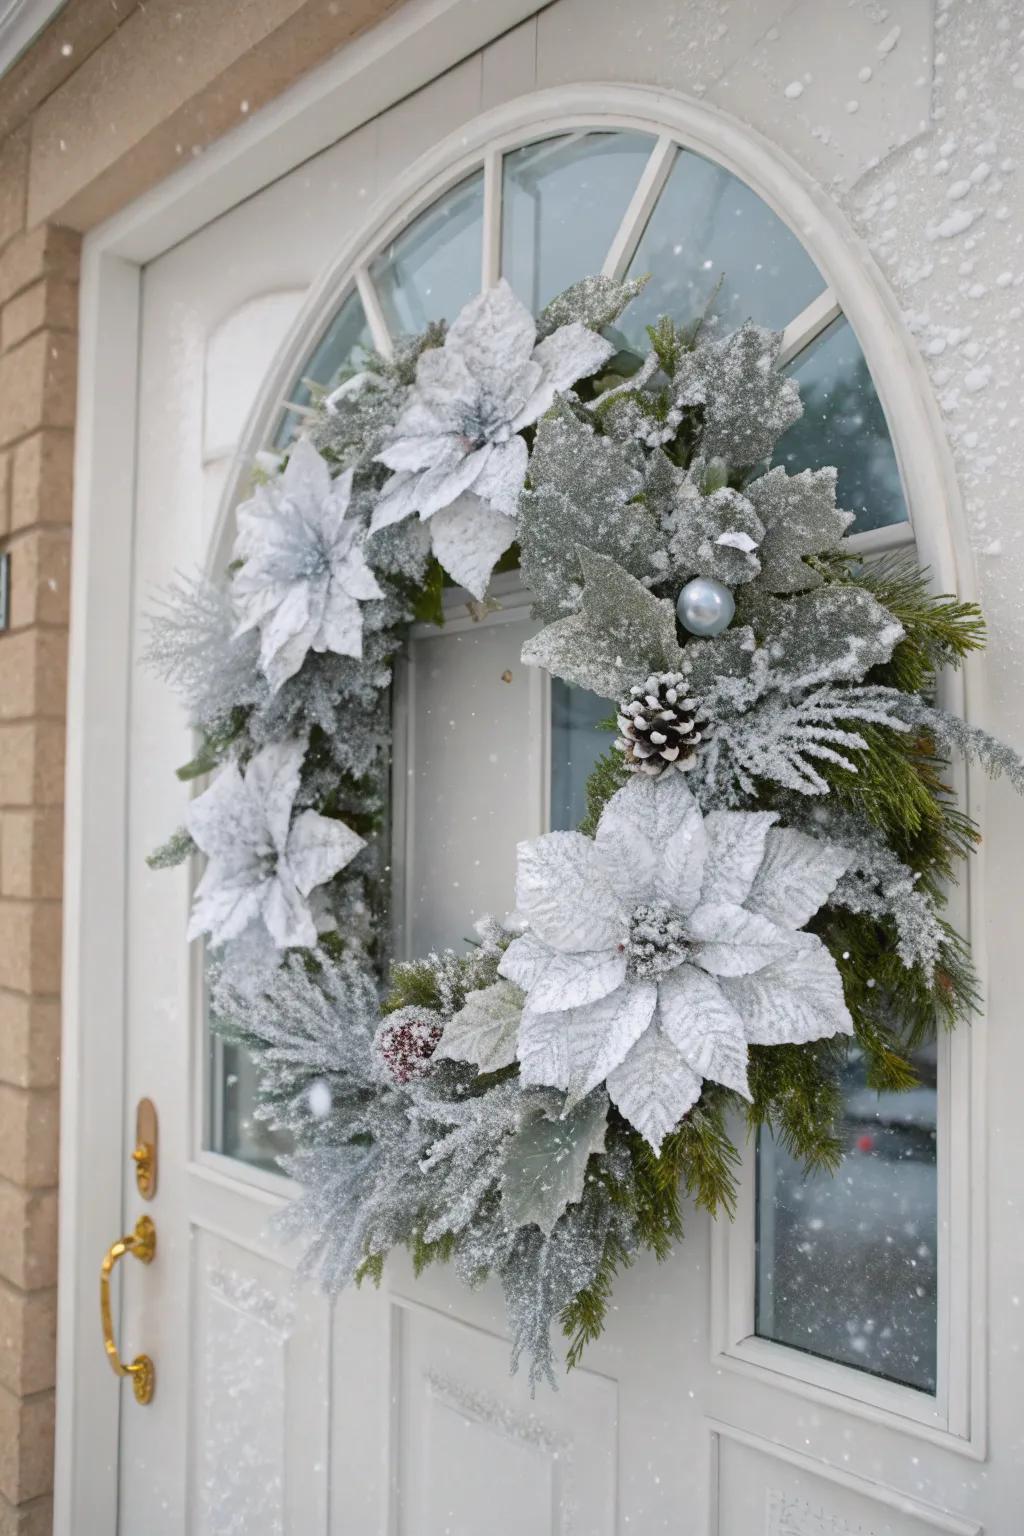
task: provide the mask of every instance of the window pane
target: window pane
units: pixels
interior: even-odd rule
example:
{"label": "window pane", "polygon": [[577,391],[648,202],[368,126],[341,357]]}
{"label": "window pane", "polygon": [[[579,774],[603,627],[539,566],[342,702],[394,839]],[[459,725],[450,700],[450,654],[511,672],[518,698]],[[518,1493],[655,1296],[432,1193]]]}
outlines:
{"label": "window pane", "polygon": [[[372,341],[361,301],[354,291],[344,302],[294,384],[288,396],[289,402],[301,406],[309,405],[312,393],[308,380],[330,390],[345,372],[357,368],[363,355],[372,348]],[[283,449],[291,442],[301,422],[300,412],[288,411],[274,439],[276,447]]]}
{"label": "window pane", "polygon": [[629,132],[575,134],[531,145],[506,155],[503,168],[502,272],[523,302],[536,311],[577,280],[600,269],[655,143],[649,135]]}
{"label": "window pane", "polygon": [[483,176],[481,171],[456,186],[401,233],[373,263],[370,272],[392,335],[419,334],[431,320],[454,319],[464,304],[480,290],[482,265]]}
{"label": "window pane", "polygon": [[609,731],[599,729],[601,722],[607,721],[612,713],[612,704],[588,691],[568,685],[553,677],[551,687],[551,793],[550,830],[573,830],[586,816],[586,782],[599,756],[608,749],[613,737]]}
{"label": "window pane", "polygon": [[632,347],[646,347],[645,327],[666,314],[687,327],[696,323],[712,299],[708,322],[722,335],[749,319],[773,329],[782,329],[825,288],[825,281],[795,235],[749,187],[723,168],[695,154],[683,151],[677,158],[633,259],[629,275],[649,274],[648,284],[622,317],[623,332]]}
{"label": "window pane", "polygon": [[884,415],[863,354],[849,323],[841,318],[829,327],[785,370],[798,381],[805,414],[777,443],[773,460],[791,473],[832,464],[838,469],[838,505],[857,514],[848,532],[861,532],[906,521],[908,514],[895,455]]}
{"label": "window pane", "polygon": [[937,1275],[936,1084],[934,1047],[917,1055],[920,1085],[906,1094],[876,1094],[866,1087],[863,1062],[852,1055],[845,1077],[845,1111],[841,1127],[843,1161],[837,1175],[808,1175],[766,1134],[758,1140],[757,1335],[933,1393],[936,1369]]}
{"label": "window pane", "polygon": [[264,1121],[256,1119],[254,1113],[257,1085],[257,1073],[249,1055],[242,1047],[210,1037],[210,1049],[213,1089],[211,1108],[210,1144],[213,1151],[270,1171],[281,1172],[276,1159],[292,1150],[292,1138],[288,1132],[273,1129]]}

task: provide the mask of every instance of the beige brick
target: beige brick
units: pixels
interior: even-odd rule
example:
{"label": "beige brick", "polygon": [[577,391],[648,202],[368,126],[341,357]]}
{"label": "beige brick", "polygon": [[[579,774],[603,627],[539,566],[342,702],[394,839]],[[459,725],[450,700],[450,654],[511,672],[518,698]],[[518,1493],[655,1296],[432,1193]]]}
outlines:
{"label": "beige brick", "polygon": [[21,1399],[0,1386],[0,1493],[10,1504],[17,1505],[52,1491],[54,1416],[54,1393],[46,1392]]}
{"label": "beige brick", "polygon": [[41,428],[50,427],[73,428],[75,411],[77,348],[76,338],[67,332],[40,331],[0,358],[0,446],[5,446]]}
{"label": "beige brick", "polygon": [[53,1503],[50,1497],[46,1496],[14,1506],[0,1493],[0,1536],[51,1536],[53,1519]]}
{"label": "beige brick", "polygon": [[38,714],[53,719],[63,717],[66,706],[67,636],[64,629],[31,628],[0,635],[0,721],[26,719]]}
{"label": "beige brick", "polygon": [[59,899],[62,893],[63,811],[59,805],[40,809],[6,810],[0,813],[0,896]]}
{"label": "beige brick", "polygon": [[24,229],[27,198],[30,140],[30,131],[27,125],[0,144],[0,249],[5,246]]}
{"label": "beige brick", "polygon": [[60,1072],[61,1026],[60,1004],[58,998],[42,998],[9,991],[0,991],[0,1081],[20,1087],[52,1088],[58,1085]]}
{"label": "beige brick", "polygon": [[41,279],[50,276],[67,282],[77,282],[80,262],[81,237],[74,231],[51,224],[40,224],[10,243],[0,256],[0,304],[5,304],[14,296]]}
{"label": "beige brick", "polygon": [[25,1292],[0,1280],[0,1385],[15,1394],[24,1396],[51,1388],[55,1384],[56,1290]]}
{"label": "beige brick", "polygon": [[9,626],[12,630],[35,624],[66,624],[68,615],[70,571],[70,532],[64,528],[31,530],[13,539],[8,546],[10,554],[10,603]]}
{"label": "beige brick", "polygon": [[56,1189],[41,1191],[27,1191],[0,1177],[0,1277],[23,1290],[49,1289],[57,1284],[57,1219],[58,1205]]}
{"label": "beige brick", "polygon": [[29,1189],[50,1188],[58,1182],[59,1110],[58,1093],[53,1089],[25,1089],[0,1082],[0,1174]]}
{"label": "beige brick", "polygon": [[12,456],[8,453],[0,453],[0,538],[10,531],[11,517],[11,500]]}
{"label": "beige brick", "polygon": [[[61,805],[63,798],[65,737],[63,727],[58,721],[26,720],[16,723],[0,725],[0,807]],[[0,637],[0,655],[4,643]]]}
{"label": "beige brick", "polygon": [[65,430],[50,430],[36,433],[19,443],[10,453],[10,527],[14,532],[38,524],[70,524],[72,515],[73,471],[73,434]]}
{"label": "beige brick", "polygon": [[54,279],[43,279],[10,300],[0,314],[0,350],[8,351],[32,334],[44,328],[74,332],[77,328],[78,310],[78,288],[76,284]]}
{"label": "beige brick", "polygon": [[61,912],[59,903],[52,901],[32,901],[1,898],[0,903],[0,988],[45,996],[54,996],[59,993],[61,976]]}

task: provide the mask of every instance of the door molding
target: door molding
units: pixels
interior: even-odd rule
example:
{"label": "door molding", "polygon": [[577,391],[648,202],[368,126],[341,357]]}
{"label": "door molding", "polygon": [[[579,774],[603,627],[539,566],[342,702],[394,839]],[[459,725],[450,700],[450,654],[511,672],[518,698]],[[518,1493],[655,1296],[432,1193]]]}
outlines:
{"label": "door molding", "polygon": [[[83,250],[69,682],[64,927],[61,1201],[55,1532],[68,1536],[87,1514],[94,1529],[116,1531],[118,1406],[97,1329],[94,1273],[102,1253],[121,1230],[125,1166],[123,1072],[127,1025],[123,996],[130,613],[139,309],[142,265],[532,14],[536,0],[410,0],[400,11],[88,237]],[[848,315],[864,350],[889,421],[923,556],[939,579],[969,598],[975,583],[952,460],[927,376],[882,274],[822,188],[760,135],[716,109],[662,90],[593,83],[541,91],[483,115],[429,152],[393,184],[358,239],[363,242],[438,178],[453,177],[460,158],[481,144],[571,123],[658,124],[744,179],[797,230]],[[971,1299],[973,1353],[979,1362],[984,1341],[984,1150],[978,1101],[983,1090],[983,1028],[971,1030],[971,1083],[976,1102],[967,1180],[973,1189]],[[272,387],[351,266],[357,240],[317,283],[253,413],[246,447],[264,422]],[[977,670],[970,665],[949,696],[956,707],[974,714]],[[976,877],[969,926],[982,979],[986,960]],[[982,1423],[983,1387],[981,1368],[972,1373],[972,1428]],[[977,817],[981,808],[975,775],[968,804]]]}

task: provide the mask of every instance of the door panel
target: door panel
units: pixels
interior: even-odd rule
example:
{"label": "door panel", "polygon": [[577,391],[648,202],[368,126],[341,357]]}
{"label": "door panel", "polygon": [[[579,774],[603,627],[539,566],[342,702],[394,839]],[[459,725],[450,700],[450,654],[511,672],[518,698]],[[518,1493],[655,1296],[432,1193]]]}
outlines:
{"label": "door panel", "polygon": [[[502,1303],[494,1285],[469,1293],[444,1269],[414,1280],[403,1257],[390,1262],[383,1286],[326,1303],[307,1287],[294,1288],[295,1252],[278,1244],[271,1217],[288,1192],[284,1179],[212,1152],[207,1144],[208,1060],[197,965],[184,940],[193,870],[150,872],[144,857],[182,823],[189,793],[171,771],[191,755],[190,733],[165,683],[135,665],[130,706],[127,1130],[139,1096],[153,1096],[161,1116],[161,1185],[152,1209],[159,1237],[156,1263],[122,1277],[121,1335],[127,1349],[149,1351],[157,1363],[157,1396],[144,1411],[122,1396],[121,1536],[263,1536],[279,1531],[305,1536],[545,1536],[623,1536],[670,1531],[706,1536],[922,1536],[930,1530],[970,1533],[883,1489],[923,1485],[922,1497],[964,1501],[962,1469],[945,1448],[928,1445],[917,1468],[917,1444],[890,1427],[855,1420],[840,1386],[823,1412],[765,1370],[743,1378],[713,1358],[711,1221],[688,1209],[684,1252],[662,1266],[646,1257],[618,1280],[609,1331],[555,1395],[509,1376]],[[145,615],[176,572],[206,565],[237,433],[296,300],[350,235],[372,189],[478,110],[494,68],[491,49],[197,234],[147,269],[143,298],[133,650],[137,664],[145,645]],[[533,627],[512,580],[500,587],[502,609],[480,618],[455,594],[444,631],[417,629],[396,689],[396,953],[460,943],[485,910],[501,916],[512,906],[516,842],[548,825],[550,692],[544,676],[519,664],[520,646]],[[548,75],[579,71],[578,59],[557,37],[561,0],[545,11]],[[522,90],[533,84],[532,49],[519,50]],[[619,74],[616,52],[606,47],[597,77]],[[139,1212],[133,1185],[125,1198],[126,1231]],[[747,1438],[719,1434],[713,1459],[712,1417]],[[824,1462],[850,1469],[846,1481],[825,1474]],[[590,61],[601,26],[586,29]],[[753,1428],[780,1444],[754,1443]]]}

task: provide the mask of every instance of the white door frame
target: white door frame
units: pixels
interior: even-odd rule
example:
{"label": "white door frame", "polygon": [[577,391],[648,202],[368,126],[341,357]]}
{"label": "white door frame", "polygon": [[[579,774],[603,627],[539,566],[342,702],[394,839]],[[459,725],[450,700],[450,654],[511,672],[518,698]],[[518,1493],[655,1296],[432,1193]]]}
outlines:
{"label": "white door frame", "polygon": [[[410,0],[402,9],[186,167],[88,237],[83,250],[69,682],[64,929],[61,1199],[55,1532],[73,1536],[76,1508],[105,1513],[96,1529],[116,1530],[118,1421],[95,1410],[110,1392],[99,1334],[94,1277],[102,1254],[123,1229],[126,1148],[123,1064],[127,1027],[123,997],[130,610],[139,306],[142,265],[533,13],[536,0]],[[468,144],[577,113],[594,119],[660,118],[700,151],[736,172],[796,228],[858,334],[890,423],[923,557],[943,583],[970,598],[975,583],[952,461],[924,368],[883,277],[825,192],[773,146],[720,111],[674,94],[634,86],[588,85],[554,88],[497,108],[433,150],[392,187],[368,223],[379,228],[409,194],[452,168]],[[973,1354],[971,1436],[983,1437],[984,1200],[971,1203]],[[344,255],[313,288],[304,313],[310,326],[348,258]],[[975,1115],[968,1177],[975,1191],[984,1187],[982,1116]],[[984,980],[983,918],[977,897],[971,904],[969,930]],[[971,1082],[981,1093],[983,1029],[970,1031]],[[976,683],[969,667],[952,702],[965,709]],[[253,417],[267,407],[269,379]]]}

